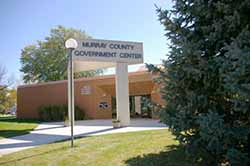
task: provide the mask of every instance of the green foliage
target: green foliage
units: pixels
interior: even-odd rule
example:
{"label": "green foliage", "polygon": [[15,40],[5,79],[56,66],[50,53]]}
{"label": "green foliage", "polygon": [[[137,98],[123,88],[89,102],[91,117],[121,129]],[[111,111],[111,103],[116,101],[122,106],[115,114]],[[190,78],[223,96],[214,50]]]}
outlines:
{"label": "green foliage", "polygon": [[2,114],[6,113],[6,110],[10,108],[16,104],[16,89],[12,88],[10,88],[10,80],[6,78],[7,73],[5,68],[0,64],[0,114]]}
{"label": "green foliage", "polygon": [[150,97],[151,96],[141,96],[141,111],[142,117],[152,118],[152,114],[153,108],[151,104],[148,103],[152,103]]}
{"label": "green foliage", "polygon": [[185,145],[189,154],[197,156],[197,161],[204,162],[203,165],[231,164],[232,165],[249,165],[250,119],[250,16],[250,0],[244,0],[239,1],[229,0],[175,0],[173,9],[167,10],[157,9],[159,13],[159,19],[165,27],[167,38],[171,40],[170,50],[165,61],[163,61],[163,68],[158,68],[148,64],[150,71],[158,72],[160,76],[157,81],[162,85],[161,90],[163,97],[166,101],[166,106],[161,108],[161,115],[162,119],[171,129],[181,144]]}
{"label": "green foliage", "polygon": [[[82,109],[76,105],[75,108],[75,120],[83,120],[88,117],[85,116],[85,115],[84,111]],[[68,109],[67,111],[67,113],[66,118],[68,114]]]}
{"label": "green foliage", "polygon": [[6,104],[8,100],[7,97],[8,91],[7,93],[7,88],[3,87],[0,87],[1,88],[0,91],[0,114],[4,114],[6,108]]}
{"label": "green foliage", "polygon": [[0,89],[0,113],[2,114],[6,113],[6,110],[11,108],[11,107],[15,106],[16,102],[16,89],[10,89],[6,87],[2,87],[4,88]]}
{"label": "green foliage", "polygon": [[[71,28],[68,29],[62,26],[58,26],[50,31],[50,36],[45,38],[45,41],[36,41],[38,43],[27,46],[22,50],[21,63],[21,67],[20,71],[24,73],[24,77],[23,78],[25,83],[32,82],[46,82],[51,81],[62,80],[67,78],[67,55],[66,50],[64,45],[66,40],[69,38],[73,38],[81,40],[86,39],[91,37],[83,31]],[[102,73],[102,70],[98,70],[96,71],[91,71],[75,73],[75,78],[84,77],[88,77],[96,75]]]}
{"label": "green foliage", "polygon": [[[68,115],[68,106],[66,105],[48,105],[46,106],[42,106],[38,109],[39,115],[39,120],[44,121],[61,121],[66,119]],[[85,114],[84,111],[77,106],[75,106],[75,120],[83,120],[85,118]]]}

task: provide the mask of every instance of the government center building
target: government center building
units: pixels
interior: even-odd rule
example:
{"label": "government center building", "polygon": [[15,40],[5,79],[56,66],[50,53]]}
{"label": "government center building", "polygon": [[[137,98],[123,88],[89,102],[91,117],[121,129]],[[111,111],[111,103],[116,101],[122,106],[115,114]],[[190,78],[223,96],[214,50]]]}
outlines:
{"label": "government center building", "polygon": [[[81,108],[84,112],[87,118],[92,119],[110,119],[115,117],[116,111],[116,94],[115,75],[104,75],[87,78],[74,79],[74,97],[75,105]],[[17,118],[39,118],[39,113],[38,111],[41,106],[68,104],[68,93],[67,89],[68,87],[67,80],[62,80],[60,81],[56,81],[50,82],[19,86],[17,92]],[[147,70],[143,65],[135,72],[128,73],[129,91],[129,102],[130,118],[158,118],[158,111],[148,106],[149,105],[146,101],[151,101],[156,104],[164,104],[159,91],[159,85],[152,80],[157,76],[147,71]]]}

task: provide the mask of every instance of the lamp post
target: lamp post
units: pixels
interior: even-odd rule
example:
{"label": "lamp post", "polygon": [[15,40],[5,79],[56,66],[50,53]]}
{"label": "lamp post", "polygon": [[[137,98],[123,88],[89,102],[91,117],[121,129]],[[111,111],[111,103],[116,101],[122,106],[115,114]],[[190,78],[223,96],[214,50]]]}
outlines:
{"label": "lamp post", "polygon": [[75,48],[77,48],[78,45],[76,40],[71,38],[65,42],[65,47],[67,48],[68,56],[68,115],[70,120],[71,132],[71,147],[73,147],[74,137],[73,129],[74,123],[74,83],[73,68],[72,53]]}

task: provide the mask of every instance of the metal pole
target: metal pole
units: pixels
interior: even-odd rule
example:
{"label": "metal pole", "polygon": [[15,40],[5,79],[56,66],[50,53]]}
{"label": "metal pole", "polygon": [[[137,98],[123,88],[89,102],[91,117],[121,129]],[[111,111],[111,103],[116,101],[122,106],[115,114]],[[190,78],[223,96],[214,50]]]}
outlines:
{"label": "metal pole", "polygon": [[73,67],[72,63],[73,65],[72,58],[72,53],[73,49],[69,49],[68,51],[70,52],[68,53],[69,59],[69,86],[70,90],[69,88],[70,96],[69,94],[70,100],[69,98],[70,103],[69,101],[70,113],[70,117],[71,133],[71,147],[75,146],[74,145],[74,135],[73,130],[74,122],[73,124],[74,119],[73,112],[74,108],[72,107],[74,107],[73,94],[73,82],[74,84],[73,79],[73,69],[72,65]]}

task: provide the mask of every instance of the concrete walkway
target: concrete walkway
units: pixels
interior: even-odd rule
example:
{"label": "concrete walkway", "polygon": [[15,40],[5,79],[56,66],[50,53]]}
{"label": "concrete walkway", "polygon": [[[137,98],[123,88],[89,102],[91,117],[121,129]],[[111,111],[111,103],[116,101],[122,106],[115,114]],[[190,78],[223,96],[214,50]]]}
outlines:
{"label": "concrete walkway", "polygon": [[[33,131],[28,134],[20,136],[12,137],[13,138],[0,139],[0,156],[6,154],[38,146],[39,145],[45,144],[57,141],[69,139],[70,137],[70,127],[64,127],[62,122],[53,122],[51,123],[42,123]],[[76,121],[74,129],[74,133],[75,137],[91,136],[98,135],[114,133],[130,132],[137,131],[149,130],[162,129],[167,127],[157,120],[147,119],[132,119],[130,127],[126,127],[115,129],[112,126],[111,118],[108,120],[92,120]]]}

